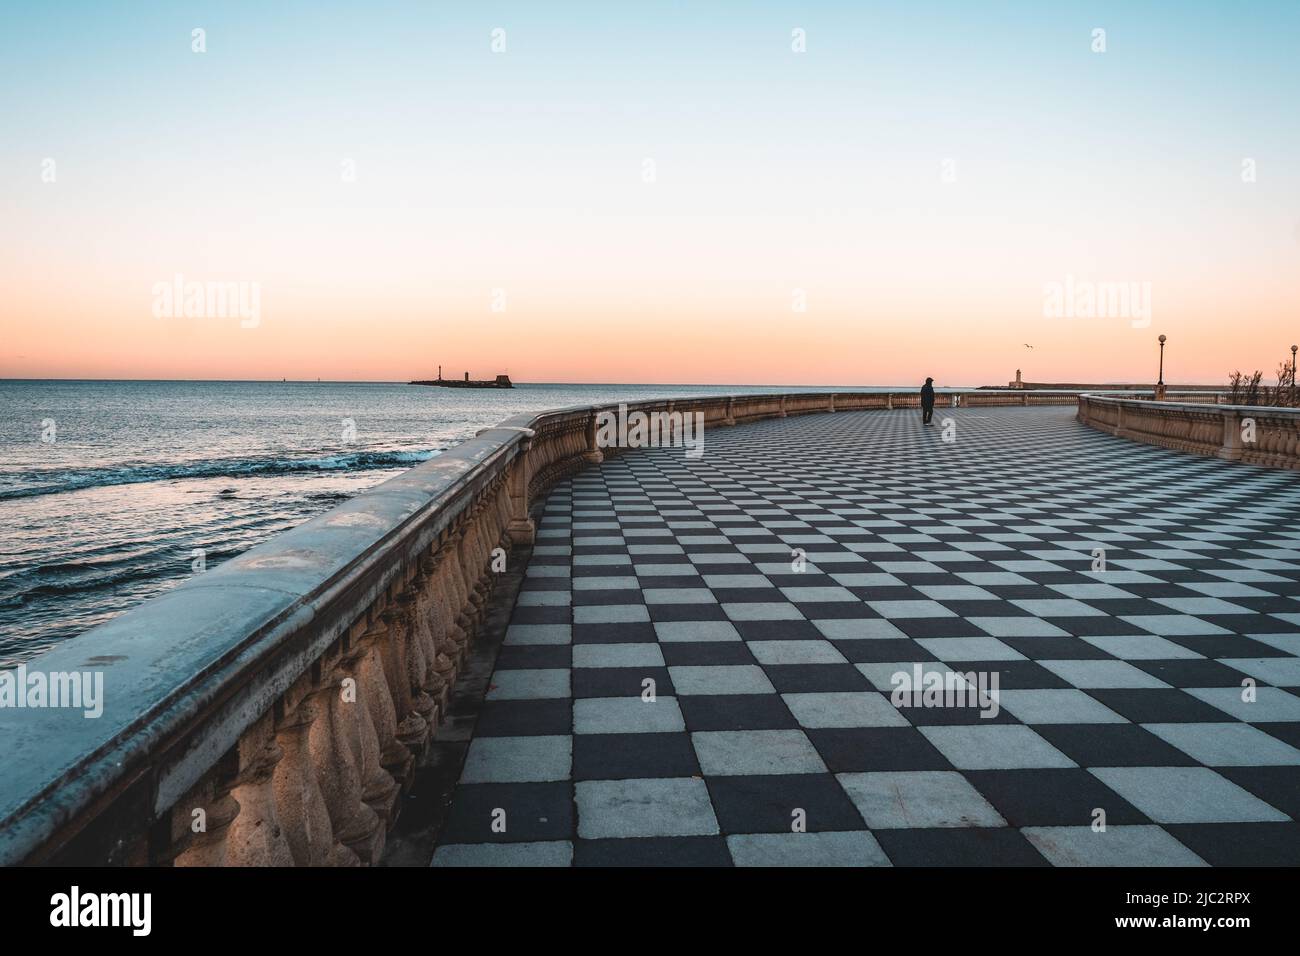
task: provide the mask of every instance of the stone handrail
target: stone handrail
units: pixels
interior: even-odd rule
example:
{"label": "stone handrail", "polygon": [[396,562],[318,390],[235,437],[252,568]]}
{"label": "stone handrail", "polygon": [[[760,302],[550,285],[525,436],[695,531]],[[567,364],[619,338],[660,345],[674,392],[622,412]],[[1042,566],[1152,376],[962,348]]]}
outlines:
{"label": "stone handrail", "polygon": [[1300,409],[1199,403],[1124,399],[1085,393],[1078,398],[1078,420],[1113,435],[1177,450],[1269,467],[1300,469]]}
{"label": "stone handrail", "polygon": [[[512,418],[302,524],[43,654],[15,673],[58,675],[97,674],[103,679],[103,715],[88,720],[79,708],[0,708],[0,864],[353,865],[377,862],[418,760],[440,722],[467,649],[481,627],[502,551],[532,543],[532,502],[555,481],[618,450],[600,447],[596,416],[619,406],[584,406]],[[807,413],[916,407],[917,391],[756,394],[628,403],[627,411],[701,413],[707,427]],[[1077,401],[1073,392],[941,390],[937,405],[1068,404]]]}

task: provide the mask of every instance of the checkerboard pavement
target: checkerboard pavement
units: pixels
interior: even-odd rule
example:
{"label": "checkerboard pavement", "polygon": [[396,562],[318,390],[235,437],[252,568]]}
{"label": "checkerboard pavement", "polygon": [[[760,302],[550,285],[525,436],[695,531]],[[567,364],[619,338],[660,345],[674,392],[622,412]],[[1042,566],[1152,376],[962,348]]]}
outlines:
{"label": "checkerboard pavement", "polygon": [[[701,459],[674,448],[628,451],[555,486],[541,508],[536,544],[434,853],[433,865],[1294,865],[1300,862],[1300,483],[1296,475],[1167,451],[1107,436],[1075,422],[1072,408],[940,409],[930,429],[911,411],[817,414],[708,431]],[[891,677],[918,664],[930,671],[998,674],[999,713],[988,719],[975,707],[895,707]],[[956,441],[943,442],[944,418],[951,418]]]}

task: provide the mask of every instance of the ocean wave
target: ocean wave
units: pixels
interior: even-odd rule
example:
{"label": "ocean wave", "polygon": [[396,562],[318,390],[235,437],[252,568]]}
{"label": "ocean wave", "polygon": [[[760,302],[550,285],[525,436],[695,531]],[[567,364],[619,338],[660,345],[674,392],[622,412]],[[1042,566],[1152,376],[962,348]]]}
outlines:
{"label": "ocean wave", "polygon": [[118,590],[127,585],[168,577],[181,578],[189,569],[180,562],[172,562],[165,566],[157,561],[142,565],[130,566],[108,573],[78,575],[70,579],[65,572],[62,578],[42,579],[38,573],[26,577],[34,578],[30,584],[16,576],[7,579],[0,586],[0,610],[11,610],[22,607],[33,599],[71,596],[84,596],[107,590]]}
{"label": "ocean wave", "polygon": [[234,478],[263,475],[368,470],[414,466],[435,456],[440,450],[368,451],[335,454],[299,459],[269,458],[215,460],[181,464],[167,464],[52,471],[5,476],[25,483],[0,488],[0,500],[48,495],[99,487],[183,479],[230,477]]}
{"label": "ocean wave", "polygon": [[176,580],[192,574],[193,547],[202,543],[207,566],[211,568],[239,554],[273,534],[293,525],[320,509],[314,506],[303,509],[300,515],[247,515],[192,527],[185,540],[171,540],[166,527],[153,532],[142,530],[141,535],[152,540],[149,546],[115,551],[108,548],[73,554],[59,554],[44,562],[33,561],[14,568],[0,567],[0,612],[17,609],[43,598],[62,598],[70,596],[93,601],[92,595],[103,592],[124,592],[125,588],[153,580]]}

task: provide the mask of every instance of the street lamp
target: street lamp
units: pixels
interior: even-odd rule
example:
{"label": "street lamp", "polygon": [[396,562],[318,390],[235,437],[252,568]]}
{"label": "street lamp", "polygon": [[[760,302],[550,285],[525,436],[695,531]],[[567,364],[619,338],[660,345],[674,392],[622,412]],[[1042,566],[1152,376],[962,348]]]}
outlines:
{"label": "street lamp", "polygon": [[1299,346],[1292,344],[1291,349],[1293,358],[1292,367],[1292,381],[1291,386],[1292,400],[1292,404],[1296,405],[1296,356]]}
{"label": "street lamp", "polygon": [[1163,352],[1166,340],[1166,336],[1162,334],[1157,338],[1160,346],[1160,360],[1158,381],[1157,385],[1163,387]]}

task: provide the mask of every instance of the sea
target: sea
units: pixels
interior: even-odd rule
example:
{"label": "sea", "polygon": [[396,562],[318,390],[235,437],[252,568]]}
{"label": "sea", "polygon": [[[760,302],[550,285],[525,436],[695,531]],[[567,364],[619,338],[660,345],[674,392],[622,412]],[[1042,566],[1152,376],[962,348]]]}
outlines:
{"label": "sea", "polygon": [[208,569],[515,414],[575,405],[667,397],[799,390],[758,386],[517,384],[514,389],[452,389],[394,383],[0,380],[0,668],[12,667],[180,583],[202,567]]}

